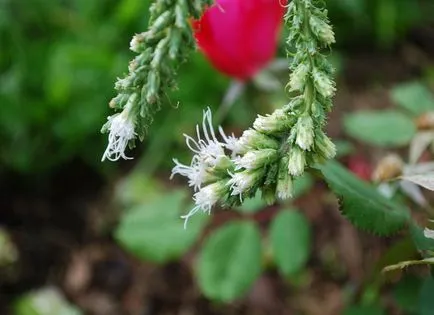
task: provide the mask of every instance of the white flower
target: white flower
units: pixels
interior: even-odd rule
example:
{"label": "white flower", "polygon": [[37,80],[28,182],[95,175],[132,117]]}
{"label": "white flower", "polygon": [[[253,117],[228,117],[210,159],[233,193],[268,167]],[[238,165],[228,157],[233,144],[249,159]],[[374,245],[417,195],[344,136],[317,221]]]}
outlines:
{"label": "white flower", "polygon": [[189,186],[193,187],[194,191],[199,190],[204,183],[208,182],[213,179],[213,176],[207,171],[207,167],[205,163],[201,162],[201,161],[198,155],[194,155],[190,166],[181,163],[176,159],[172,159],[176,165],[172,170],[172,173],[170,178],[171,180],[176,173],[180,175],[188,178],[188,182]]}
{"label": "white flower", "polygon": [[116,161],[122,158],[126,160],[132,158],[125,156],[125,150],[130,140],[133,140],[136,136],[134,123],[130,117],[128,117],[128,114],[125,110],[124,112],[108,117],[108,121],[103,128],[109,131],[108,140],[108,144],[102,158],[103,162],[106,158],[111,161]]}
{"label": "white flower", "polygon": [[260,176],[260,172],[254,172],[244,171],[233,174],[229,174],[231,175],[231,179],[227,182],[227,185],[230,186],[231,191],[232,189],[231,195],[235,196],[236,195],[240,195],[240,201],[242,197],[242,194],[253,187],[257,182]]}
{"label": "white flower", "polygon": [[172,170],[171,179],[176,173],[188,178],[189,186],[193,187],[194,191],[197,191],[201,189],[202,185],[217,180],[217,176],[212,175],[217,171],[225,170],[231,162],[230,158],[226,156],[224,149],[225,146],[236,142],[234,136],[228,137],[223,133],[226,143],[222,143],[217,140],[212,124],[212,117],[210,109],[207,109],[204,113],[202,124],[202,126],[198,125],[196,127],[197,140],[188,135],[184,135],[186,139],[186,143],[190,150],[194,153],[190,165],[185,165],[174,159],[176,165]]}
{"label": "white flower", "polygon": [[426,228],[424,230],[424,235],[427,239],[428,238],[434,239],[434,230],[433,230]]}
{"label": "white flower", "polygon": [[211,166],[215,166],[218,162],[221,156],[225,156],[224,147],[222,143],[217,140],[212,124],[212,117],[211,110],[208,108],[204,113],[202,124],[202,133],[199,125],[196,126],[197,140],[190,136],[184,134],[186,139],[186,143],[190,150],[197,154],[201,159],[202,161]]}
{"label": "white flower", "polygon": [[239,138],[235,137],[235,135],[234,134],[227,136],[221,126],[219,126],[219,132],[224,141],[223,146],[228,150],[232,152],[232,156],[234,156],[237,154],[241,153],[242,149],[243,151],[243,146]]}
{"label": "white flower", "polygon": [[188,220],[191,217],[199,211],[208,212],[206,213],[210,214],[212,207],[225,195],[227,190],[224,182],[220,181],[208,185],[202,188],[194,194],[193,198],[196,206],[187,214],[181,217],[181,218],[185,220],[184,224],[184,228],[186,228]]}

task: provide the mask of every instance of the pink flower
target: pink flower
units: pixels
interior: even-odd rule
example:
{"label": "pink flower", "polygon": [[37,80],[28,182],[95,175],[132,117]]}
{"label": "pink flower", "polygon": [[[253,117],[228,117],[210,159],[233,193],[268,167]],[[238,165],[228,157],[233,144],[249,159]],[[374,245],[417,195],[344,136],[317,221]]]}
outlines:
{"label": "pink flower", "polygon": [[195,37],[200,48],[216,69],[225,74],[243,81],[252,77],[265,66],[273,58],[275,54],[284,13],[286,0],[216,0],[216,4],[207,9],[200,20],[193,22]]}

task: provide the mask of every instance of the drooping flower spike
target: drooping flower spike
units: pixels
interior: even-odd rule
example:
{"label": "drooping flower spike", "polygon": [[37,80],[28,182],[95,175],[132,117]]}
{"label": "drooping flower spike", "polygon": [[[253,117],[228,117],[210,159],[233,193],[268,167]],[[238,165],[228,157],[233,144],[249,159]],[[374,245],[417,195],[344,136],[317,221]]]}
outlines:
{"label": "drooping flower spike", "polygon": [[[198,165],[202,165],[211,179],[196,186],[193,198],[196,206],[183,218],[187,219],[200,210],[209,213],[212,207],[217,204],[230,207],[238,205],[246,198],[253,197],[259,190],[264,200],[271,204],[277,199],[286,199],[292,196],[293,180],[304,173],[307,169],[334,157],[336,150],[334,144],[322,130],[326,123],[326,114],[332,107],[331,99],[335,91],[331,65],[321,50],[330,46],[334,41],[334,35],[327,18],[327,11],[317,6],[319,2],[312,0],[293,0],[287,7],[285,19],[289,26],[288,41],[295,50],[289,69],[293,70],[287,87],[292,97],[286,105],[267,115],[258,115],[251,128],[245,131],[239,139],[232,135],[228,137],[220,127],[223,142],[217,139],[212,126],[210,112],[205,112],[201,132],[197,129],[198,141],[186,135],[188,147],[194,152],[191,166],[182,166],[177,162],[173,172],[188,177],[190,185],[199,172]],[[258,70],[254,62],[247,65],[231,49],[249,48],[248,42],[236,41],[238,34],[231,34],[231,29],[225,29],[225,33],[221,33],[216,17],[227,19],[234,27],[240,23],[231,14],[239,14],[245,10],[253,15],[257,14],[254,3],[268,3],[272,12],[274,4],[281,4],[270,0],[258,0],[254,2],[247,0],[221,0],[217,3],[222,7],[223,11],[216,5],[206,12],[201,25],[203,32],[196,34],[201,47],[215,65],[228,74],[244,80]],[[219,52],[217,42],[226,35],[231,47],[223,47]],[[207,42],[201,42],[200,36],[205,34]],[[220,53],[225,54],[226,58],[220,58]],[[246,17],[246,23],[252,22]]]}

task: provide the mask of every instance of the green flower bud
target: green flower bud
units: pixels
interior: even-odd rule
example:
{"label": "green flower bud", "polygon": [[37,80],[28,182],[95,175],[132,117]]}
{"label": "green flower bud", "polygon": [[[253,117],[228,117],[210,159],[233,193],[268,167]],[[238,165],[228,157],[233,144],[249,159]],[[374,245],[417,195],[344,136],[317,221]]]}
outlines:
{"label": "green flower bud", "polygon": [[306,163],[306,159],[304,151],[297,147],[292,147],[289,153],[288,170],[289,174],[293,176],[298,176],[303,174]]}
{"label": "green flower bud", "polygon": [[310,69],[307,63],[300,63],[294,70],[291,75],[290,77],[289,86],[289,90],[292,91],[301,91],[304,89],[309,72]]}
{"label": "green flower bud", "polygon": [[293,130],[295,131],[296,135],[296,143],[301,149],[309,151],[311,148],[313,144],[314,140],[314,127],[312,118],[308,115],[304,114],[303,116],[299,118]]}
{"label": "green flower bud", "polygon": [[293,125],[294,121],[294,117],[292,117],[287,113],[280,109],[274,111],[271,115],[264,116],[258,115],[257,119],[254,121],[253,126],[256,130],[265,134],[273,134],[281,132],[289,129]]}
{"label": "green flower bud", "polygon": [[334,144],[330,139],[330,138],[325,135],[322,131],[318,131],[316,135],[315,144],[315,148],[316,152],[322,156],[327,159],[329,159],[333,158],[336,154],[336,148]]}
{"label": "green flower bud", "polygon": [[291,198],[293,193],[293,183],[292,178],[289,174],[288,169],[289,158],[286,156],[280,160],[277,180],[276,195],[280,200],[285,200]]}
{"label": "green flower bud", "polygon": [[326,45],[330,45],[335,42],[334,32],[333,32],[332,28],[328,22],[326,17],[320,17],[315,15],[311,15],[309,21],[310,26],[312,31],[318,39],[324,43]]}
{"label": "green flower bud", "polygon": [[260,168],[263,168],[276,160],[278,157],[277,151],[273,149],[264,149],[260,150],[255,150],[249,151],[244,155],[235,161],[236,169],[241,169],[243,168],[247,170],[252,170]]}
{"label": "green flower bud", "polygon": [[236,153],[241,154],[245,154],[250,149],[272,149],[277,150],[280,146],[279,142],[271,137],[264,134],[253,129],[249,129],[244,131],[238,142]]}
{"label": "green flower bud", "polygon": [[314,68],[312,74],[315,86],[318,91],[323,97],[328,98],[332,97],[334,95],[335,89],[334,84],[330,77],[326,74],[318,69],[319,68]]}

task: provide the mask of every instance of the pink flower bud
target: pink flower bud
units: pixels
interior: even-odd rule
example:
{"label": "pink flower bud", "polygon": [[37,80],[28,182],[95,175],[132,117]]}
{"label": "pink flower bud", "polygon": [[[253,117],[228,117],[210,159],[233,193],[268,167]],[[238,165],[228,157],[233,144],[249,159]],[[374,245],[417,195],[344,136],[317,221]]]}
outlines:
{"label": "pink flower bud", "polygon": [[216,4],[207,9],[200,20],[193,22],[195,37],[200,48],[216,69],[229,76],[242,80],[248,80],[264,67],[274,57],[280,32],[280,28],[285,10],[286,0],[216,0]]}

